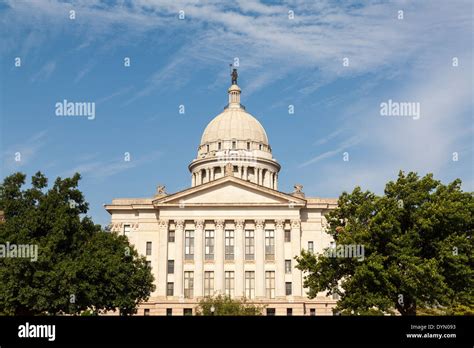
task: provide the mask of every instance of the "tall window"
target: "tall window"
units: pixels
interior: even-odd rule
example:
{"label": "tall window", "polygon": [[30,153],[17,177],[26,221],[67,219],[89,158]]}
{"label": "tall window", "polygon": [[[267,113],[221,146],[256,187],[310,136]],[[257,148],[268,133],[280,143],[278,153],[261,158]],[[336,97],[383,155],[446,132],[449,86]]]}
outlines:
{"label": "tall window", "polygon": [[174,296],[174,283],[172,282],[168,282],[167,285],[167,296]]}
{"label": "tall window", "polygon": [[253,299],[255,296],[255,272],[253,271],[245,271],[245,297],[249,299]]}
{"label": "tall window", "polygon": [[167,273],[169,274],[173,274],[174,272],[174,260],[168,260],[167,269]]}
{"label": "tall window", "polygon": [[234,272],[232,271],[226,271],[225,274],[225,294],[232,297],[234,296]]}
{"label": "tall window", "polygon": [[214,231],[212,230],[206,230],[205,233],[205,259],[208,260],[213,260],[214,258]]}
{"label": "tall window", "polygon": [[314,253],[314,245],[313,241],[308,241],[308,251],[312,253],[313,251]]}
{"label": "tall window", "polygon": [[266,288],[266,297],[269,298],[274,298],[275,296],[275,272],[273,271],[267,271],[265,272]]}
{"label": "tall window", "polygon": [[185,260],[193,260],[194,258],[194,231],[190,230],[186,230],[185,233]]}
{"label": "tall window", "polygon": [[184,297],[187,298],[191,298],[193,297],[194,281],[194,273],[191,271],[185,271],[184,274]]}
{"label": "tall window", "polygon": [[310,311],[310,316],[315,316],[316,314],[316,309],[315,308],[311,308]]}
{"label": "tall window", "polygon": [[221,150],[222,146],[221,147],[221,142],[219,142],[218,145],[218,150]]}
{"label": "tall window", "polygon": [[274,260],[275,247],[274,242],[275,244],[274,237],[274,231],[272,230],[265,230],[265,259],[268,260]]}
{"label": "tall window", "polygon": [[285,273],[290,274],[292,272],[291,265],[291,260],[285,260]]}
{"label": "tall window", "polygon": [[172,308],[167,308],[166,311],[166,315],[168,316],[172,316]]}
{"label": "tall window", "polygon": [[234,231],[232,230],[226,230],[225,233],[225,260],[233,260],[234,258]]}
{"label": "tall window", "polygon": [[291,242],[291,230],[285,230],[284,232],[284,236],[285,242]]}
{"label": "tall window", "polygon": [[204,274],[204,296],[211,296],[213,295],[214,287],[214,272],[210,271],[206,271]]}
{"label": "tall window", "polygon": [[152,243],[153,242],[149,241],[147,242],[146,243],[146,255],[151,255],[152,251]]}
{"label": "tall window", "polygon": [[125,224],[123,228],[123,234],[128,237],[130,233],[131,229],[131,226],[129,224]]}
{"label": "tall window", "polygon": [[292,295],[292,283],[290,282],[286,282],[285,285],[285,290],[286,296],[288,296]]}
{"label": "tall window", "polygon": [[293,309],[291,308],[287,308],[287,316],[292,316],[293,314]]}
{"label": "tall window", "polygon": [[174,230],[170,230],[169,232],[168,230],[168,242],[170,243],[174,243],[175,241],[175,232]]}
{"label": "tall window", "polygon": [[150,309],[144,309],[144,316],[149,316],[150,314]]}
{"label": "tall window", "polygon": [[254,260],[255,243],[254,238],[254,230],[246,230],[245,233],[245,260]]}
{"label": "tall window", "polygon": [[247,142],[247,150],[250,150],[250,142]]}
{"label": "tall window", "polygon": [[232,149],[236,149],[236,141],[232,141]]}

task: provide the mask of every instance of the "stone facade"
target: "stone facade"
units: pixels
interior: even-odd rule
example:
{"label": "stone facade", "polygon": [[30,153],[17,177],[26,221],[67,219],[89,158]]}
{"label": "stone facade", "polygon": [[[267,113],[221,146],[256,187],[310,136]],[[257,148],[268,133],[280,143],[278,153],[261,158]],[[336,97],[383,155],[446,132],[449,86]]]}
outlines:
{"label": "stone facade", "polygon": [[111,215],[111,228],[113,232],[127,235],[131,243],[150,261],[156,284],[156,290],[147,302],[140,305],[139,314],[162,315],[181,315],[193,312],[199,299],[206,295],[227,294],[237,298],[245,297],[251,302],[265,304],[269,314],[284,315],[331,315],[336,301],[322,293],[312,300],[306,298],[302,273],[295,268],[296,262],[294,258],[303,249],[319,252],[330,244],[330,236],[324,233],[326,226],[324,215],[336,206],[338,200],[305,197],[301,185],[295,185],[295,191],[290,194],[276,190],[280,166],[272,156],[266,133],[260,124],[240,103],[240,88],[234,83],[229,90],[229,104],[224,112],[216,117],[205,130],[198,151],[198,157],[189,164],[192,180],[190,188],[168,195],[163,186],[158,187],[155,197],[139,199],[115,199],[105,207]]}

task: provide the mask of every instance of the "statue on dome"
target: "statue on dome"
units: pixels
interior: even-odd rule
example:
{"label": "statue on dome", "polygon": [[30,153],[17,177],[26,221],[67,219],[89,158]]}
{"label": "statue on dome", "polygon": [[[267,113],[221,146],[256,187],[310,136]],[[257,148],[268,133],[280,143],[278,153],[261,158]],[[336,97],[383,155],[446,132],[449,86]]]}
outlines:
{"label": "statue on dome", "polygon": [[237,85],[237,80],[238,76],[237,69],[234,68],[231,74],[232,80],[232,84],[235,85],[233,84]]}

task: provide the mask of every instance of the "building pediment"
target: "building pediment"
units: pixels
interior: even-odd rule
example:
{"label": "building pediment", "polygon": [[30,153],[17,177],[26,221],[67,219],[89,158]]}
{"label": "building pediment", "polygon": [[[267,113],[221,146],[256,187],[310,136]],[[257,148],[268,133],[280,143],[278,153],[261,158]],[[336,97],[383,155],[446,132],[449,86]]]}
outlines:
{"label": "building pediment", "polygon": [[191,206],[219,206],[223,205],[228,206],[286,206],[290,205],[297,206],[305,206],[306,200],[259,185],[232,176],[228,176],[223,178],[184,190],[165,197],[155,199],[152,203],[156,206],[178,206],[182,205]]}

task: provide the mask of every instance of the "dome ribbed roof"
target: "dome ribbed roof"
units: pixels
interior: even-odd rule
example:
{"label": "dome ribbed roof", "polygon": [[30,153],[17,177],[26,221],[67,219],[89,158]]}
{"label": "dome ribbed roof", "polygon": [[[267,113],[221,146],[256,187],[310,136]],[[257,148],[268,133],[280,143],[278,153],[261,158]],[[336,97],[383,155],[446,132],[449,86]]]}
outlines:
{"label": "dome ribbed roof", "polygon": [[237,108],[228,108],[226,109],[212,120],[205,129],[201,139],[201,145],[212,142],[230,140],[248,140],[262,143],[268,146],[268,139],[265,130],[258,120],[248,113],[243,108],[239,107]]}

